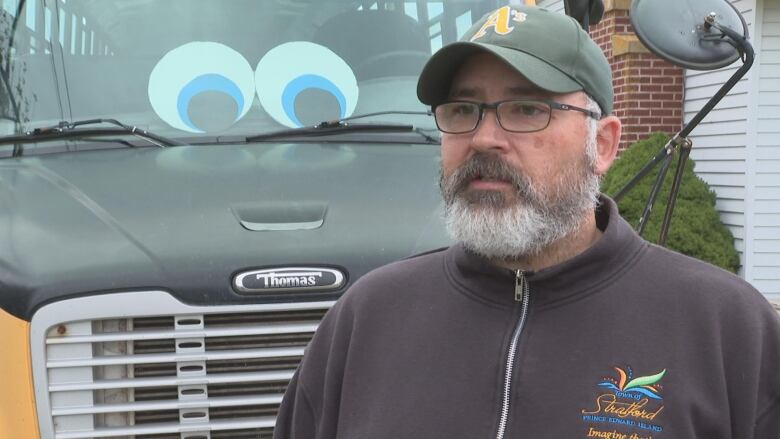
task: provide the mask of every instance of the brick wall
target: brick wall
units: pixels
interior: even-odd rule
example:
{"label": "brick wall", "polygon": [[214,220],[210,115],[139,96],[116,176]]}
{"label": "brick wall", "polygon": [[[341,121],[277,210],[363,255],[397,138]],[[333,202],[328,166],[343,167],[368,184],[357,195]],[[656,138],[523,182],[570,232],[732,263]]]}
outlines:
{"label": "brick wall", "polygon": [[604,0],[605,11],[603,19],[598,25],[589,27],[591,35],[604,51],[612,67],[615,96],[614,113],[623,121],[623,133],[620,146],[621,151],[637,141],[647,137],[650,133],[659,131],[674,134],[682,128],[683,116],[683,69],[673,65],[649,52],[641,43],[635,35],[629,18],[630,0]]}

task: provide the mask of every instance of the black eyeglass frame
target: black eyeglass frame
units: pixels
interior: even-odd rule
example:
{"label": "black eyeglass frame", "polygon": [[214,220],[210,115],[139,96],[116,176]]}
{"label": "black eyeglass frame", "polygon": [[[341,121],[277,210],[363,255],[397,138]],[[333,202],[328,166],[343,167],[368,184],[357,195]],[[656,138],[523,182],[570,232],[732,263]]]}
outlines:
{"label": "black eyeglass frame", "polygon": [[[499,126],[507,132],[520,133],[526,133],[542,131],[548,127],[552,117],[552,111],[548,114],[548,118],[547,122],[544,126],[537,129],[520,131],[506,129],[502,123],[497,109],[502,104],[509,102],[518,102],[541,103],[547,104],[552,110],[573,111],[577,111],[597,120],[601,119],[601,114],[587,109],[546,99],[509,99],[488,103],[483,103],[465,100],[455,100],[442,102],[432,106],[431,112],[432,112],[438,129],[442,132],[450,134],[463,134],[472,132],[478,128],[480,123],[484,119],[485,109],[492,109],[496,111],[496,116]],[[453,132],[444,130],[440,127],[436,111],[439,106],[453,103],[466,103],[476,105],[479,111],[478,117],[473,128],[465,131],[461,131]]]}

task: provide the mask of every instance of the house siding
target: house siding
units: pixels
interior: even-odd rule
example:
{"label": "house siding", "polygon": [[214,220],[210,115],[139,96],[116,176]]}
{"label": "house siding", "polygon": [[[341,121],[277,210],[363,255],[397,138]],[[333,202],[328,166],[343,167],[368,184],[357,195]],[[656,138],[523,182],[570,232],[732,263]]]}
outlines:
{"label": "house siding", "polygon": [[755,116],[755,145],[752,161],[755,165],[753,183],[753,203],[750,222],[752,241],[752,260],[748,280],[772,300],[780,300],[780,0],[759,0],[761,23],[759,30],[761,43],[758,56],[760,63],[756,69],[758,75],[756,99],[752,99]]}
{"label": "house siding", "polygon": [[[693,142],[691,157],[696,163],[695,172],[710,185],[717,195],[716,207],[721,214],[721,218],[733,235],[742,267],[739,273],[747,278],[751,261],[748,231],[746,227],[746,215],[749,210],[750,188],[750,172],[748,168],[751,124],[751,76],[756,71],[754,66],[718,104],[693,131],[689,137]],[[685,70],[685,98],[683,103],[684,119],[687,124],[742,64],[740,60],[731,65],[714,71],[701,71]],[[751,43],[755,44],[755,20],[756,0],[736,0],[731,2],[743,16],[748,25]]]}

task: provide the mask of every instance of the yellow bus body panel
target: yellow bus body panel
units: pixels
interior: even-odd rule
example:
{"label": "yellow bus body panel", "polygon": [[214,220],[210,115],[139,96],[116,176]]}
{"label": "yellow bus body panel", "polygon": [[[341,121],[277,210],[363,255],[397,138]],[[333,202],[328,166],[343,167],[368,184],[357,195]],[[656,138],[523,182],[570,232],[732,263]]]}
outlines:
{"label": "yellow bus body panel", "polygon": [[0,438],[5,439],[17,438],[34,439],[39,437],[32,377],[30,346],[30,323],[15,317],[0,309],[0,369],[0,382],[3,386],[0,390]]}

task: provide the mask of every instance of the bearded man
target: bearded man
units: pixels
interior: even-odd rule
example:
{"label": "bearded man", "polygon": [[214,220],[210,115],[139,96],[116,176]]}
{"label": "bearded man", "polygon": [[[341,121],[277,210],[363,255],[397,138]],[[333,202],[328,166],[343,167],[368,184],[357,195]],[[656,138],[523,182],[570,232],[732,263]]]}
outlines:
{"label": "bearded man", "polygon": [[613,97],[609,64],[599,48],[572,18],[537,8],[507,6],[489,14],[468,31],[462,41],[442,48],[425,66],[417,88],[421,101],[432,106],[442,137],[441,189],[445,201],[447,228],[459,244],[385,266],[359,279],[323,320],[284,398],[274,437],[298,439],[379,438],[776,438],[780,437],[780,322],[766,300],[744,281],[720,269],[644,242],[619,215],[614,202],[598,192],[599,180],[616,157],[622,124],[611,114]]}

